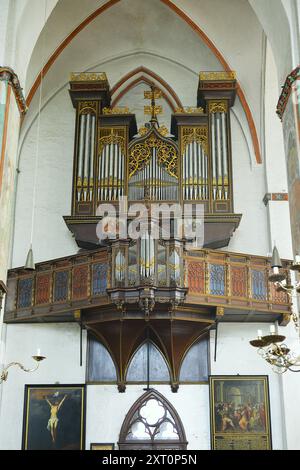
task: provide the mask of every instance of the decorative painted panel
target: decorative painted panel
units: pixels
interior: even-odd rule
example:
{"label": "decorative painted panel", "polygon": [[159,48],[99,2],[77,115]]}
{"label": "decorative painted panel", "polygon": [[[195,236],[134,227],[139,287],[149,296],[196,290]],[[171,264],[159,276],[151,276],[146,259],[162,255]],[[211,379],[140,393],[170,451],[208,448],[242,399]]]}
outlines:
{"label": "decorative painted panel", "polygon": [[107,264],[105,263],[98,263],[93,265],[93,272],[92,291],[93,295],[102,295],[106,293],[107,283]]}
{"label": "decorative painted panel", "polygon": [[47,274],[38,275],[36,279],[36,300],[35,300],[37,305],[44,304],[46,304],[50,302],[50,298],[51,278],[51,273],[47,273]]}
{"label": "decorative painted panel", "polygon": [[74,300],[83,299],[87,297],[88,295],[88,276],[89,270],[87,265],[82,265],[84,266],[78,266],[74,267],[73,272],[72,292],[72,296]]}
{"label": "decorative painted panel", "polygon": [[69,275],[69,271],[60,271],[55,274],[54,289],[54,302],[66,301],[68,298]]}
{"label": "decorative painted panel", "polygon": [[224,265],[222,265],[210,264],[210,294],[213,295],[217,295],[221,296],[225,295],[225,269]]}
{"label": "decorative painted panel", "polygon": [[25,279],[21,279],[19,280],[18,289],[18,308],[26,308],[31,306],[32,304],[33,284],[33,278],[29,278]]}
{"label": "decorative painted panel", "polygon": [[204,262],[200,263],[201,262],[189,262],[187,266],[188,272],[188,282],[189,292],[196,292],[200,294],[204,294],[205,292],[205,266]]}
{"label": "decorative painted panel", "polygon": [[267,288],[265,272],[263,271],[257,270],[253,270],[251,271],[252,293],[252,298],[256,299],[257,300],[266,300],[267,298]]}
{"label": "decorative painted panel", "polygon": [[242,267],[237,267],[233,266],[230,268],[231,278],[231,296],[237,297],[241,297],[245,298],[247,295],[247,273],[246,268]]}
{"label": "decorative painted panel", "polygon": [[285,304],[289,302],[288,296],[286,292],[281,290],[277,290],[276,286],[272,283],[269,283],[271,299],[274,302],[281,304]]}

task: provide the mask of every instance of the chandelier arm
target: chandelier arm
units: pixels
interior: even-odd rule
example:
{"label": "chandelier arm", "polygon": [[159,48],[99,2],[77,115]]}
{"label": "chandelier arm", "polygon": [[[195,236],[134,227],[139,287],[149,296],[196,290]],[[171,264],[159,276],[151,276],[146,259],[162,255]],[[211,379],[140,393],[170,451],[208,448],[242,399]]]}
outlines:
{"label": "chandelier arm", "polygon": [[18,362],[11,362],[5,367],[1,373],[0,379],[0,383],[3,383],[1,382],[6,381],[8,374],[8,369],[12,367],[13,366],[17,366],[22,370],[29,373],[34,372],[38,369],[39,365],[39,361],[34,368],[30,369],[27,368],[20,363]]}
{"label": "chandelier arm", "polygon": [[292,367],[288,367],[289,371],[297,373],[298,372],[300,372],[300,368],[299,370],[294,370],[290,368]]}

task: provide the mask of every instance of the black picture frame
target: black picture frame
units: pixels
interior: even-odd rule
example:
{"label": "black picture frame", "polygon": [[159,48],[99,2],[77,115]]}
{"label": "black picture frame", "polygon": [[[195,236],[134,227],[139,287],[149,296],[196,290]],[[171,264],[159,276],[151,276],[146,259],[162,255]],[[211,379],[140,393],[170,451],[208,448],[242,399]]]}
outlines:
{"label": "black picture frame", "polygon": [[24,391],[23,427],[22,440],[22,450],[85,450],[85,425],[86,403],[86,384],[36,384],[32,385],[26,384]]}
{"label": "black picture frame", "polygon": [[[264,375],[210,375],[209,380],[210,406],[211,450],[272,450],[272,439],[270,409],[269,386],[268,376]],[[222,392],[217,387],[219,382]]]}

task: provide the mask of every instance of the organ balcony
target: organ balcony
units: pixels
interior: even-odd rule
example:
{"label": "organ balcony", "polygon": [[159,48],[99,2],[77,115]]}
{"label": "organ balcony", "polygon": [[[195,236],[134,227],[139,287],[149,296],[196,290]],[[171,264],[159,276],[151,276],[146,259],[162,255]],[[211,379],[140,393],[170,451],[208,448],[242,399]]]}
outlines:
{"label": "organ balcony", "polygon": [[[287,324],[291,316],[291,304],[286,292],[277,290],[273,283],[268,282],[270,263],[269,258],[203,249],[191,252],[184,249],[183,241],[171,239],[166,243],[161,240],[153,240],[146,234],[138,240],[118,240],[111,242],[109,247],[37,264],[35,271],[29,273],[22,268],[10,270],[8,274],[8,289],[4,319],[5,323],[62,322],[76,322],[89,333],[108,348],[116,364],[118,391],[122,393],[126,391],[126,372],[134,352],[146,341],[150,341],[161,351],[170,367],[170,384],[173,392],[177,392],[179,386],[181,365],[187,352],[199,338],[207,336],[210,330],[216,328],[219,322],[273,322],[277,320],[282,325]],[[283,261],[282,273],[288,274],[289,262]]]}
{"label": "organ balcony", "polygon": [[[230,119],[230,111],[236,97],[236,80],[233,72],[200,73],[197,107],[177,109],[172,117],[170,130],[160,127],[158,117],[162,107],[155,102],[163,96],[153,85],[144,95],[152,104],[145,106],[145,114],[151,114],[150,121],[138,130],[135,116],[126,108],[111,109],[110,104],[110,88],[105,74],[72,74],[70,94],[76,113],[75,140],[71,215],[63,217],[81,250],[78,254],[37,264],[34,271],[29,272],[22,268],[11,269],[8,274],[6,303],[4,319],[5,323],[60,322],[77,322],[107,347],[116,365],[119,391],[124,393],[126,386],[126,370],[135,351],[146,341],[152,341],[165,357],[170,368],[171,386],[173,393],[178,390],[181,364],[189,348],[220,322],[277,322],[286,325],[291,318],[291,304],[289,296],[269,281],[270,260],[265,257],[218,251],[228,243],[241,218],[241,214],[234,214]],[[145,208],[143,233],[136,239],[128,229],[137,213],[132,209],[137,206]],[[186,226],[194,227],[200,221],[202,225],[201,243],[191,248],[190,242],[200,239],[186,231]],[[114,237],[106,239],[99,235],[99,226],[105,234],[110,225],[105,218],[115,220]],[[289,276],[289,261],[283,261],[282,274]],[[166,235],[163,220],[169,219],[170,233]],[[175,208],[183,208],[183,220]],[[186,221],[185,210],[188,206],[191,210]],[[153,237],[154,224],[159,236]],[[121,218],[126,213],[126,222]]]}
{"label": "organ balcony", "polygon": [[[112,252],[104,248],[37,264],[35,271],[29,272],[21,268],[10,269],[8,273],[5,319],[6,323],[56,321],[76,321],[79,309],[88,318],[103,314],[106,319],[114,319],[133,315],[138,318],[144,318],[144,314],[139,306],[138,299],[134,299],[130,307],[122,312],[107,293],[121,288],[125,290],[140,289],[145,285],[139,274],[142,270],[141,264],[135,260],[135,248],[126,242],[122,247],[124,255],[118,257],[120,246],[115,247],[114,255],[117,260],[112,264]],[[201,307],[199,317],[215,321],[217,312],[222,322],[273,322],[277,320],[282,324],[286,324],[291,314],[291,304],[286,292],[276,290],[274,284],[269,282],[270,260],[264,257],[203,249],[176,254],[175,246],[171,240],[168,247],[158,247],[157,278],[154,283],[161,291],[178,288],[178,292],[186,291],[179,304],[167,309],[167,302],[172,303],[172,298],[166,299],[166,316],[192,318],[197,308]],[[158,302],[151,312],[152,318],[162,315],[162,309]],[[289,261],[283,261],[283,273],[288,274]],[[116,264],[119,264],[119,278],[116,277]],[[178,265],[178,275],[174,269]]]}

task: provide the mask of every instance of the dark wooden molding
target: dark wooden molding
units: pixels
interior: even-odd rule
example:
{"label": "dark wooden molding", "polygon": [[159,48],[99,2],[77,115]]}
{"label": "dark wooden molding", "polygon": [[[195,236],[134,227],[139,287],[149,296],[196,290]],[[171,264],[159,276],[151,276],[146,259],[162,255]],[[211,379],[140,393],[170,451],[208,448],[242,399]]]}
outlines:
{"label": "dark wooden molding", "polygon": [[277,104],[276,112],[280,119],[282,120],[292,89],[293,84],[299,79],[300,79],[300,65],[299,65],[288,75],[284,84],[282,87],[282,91]]}

